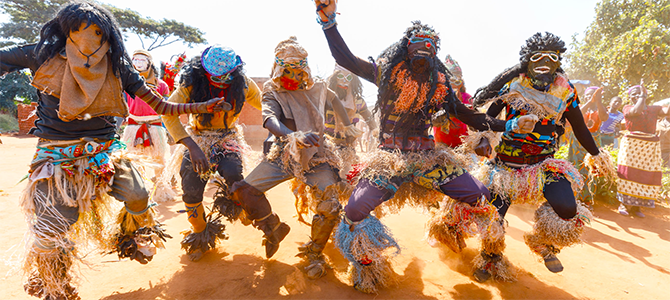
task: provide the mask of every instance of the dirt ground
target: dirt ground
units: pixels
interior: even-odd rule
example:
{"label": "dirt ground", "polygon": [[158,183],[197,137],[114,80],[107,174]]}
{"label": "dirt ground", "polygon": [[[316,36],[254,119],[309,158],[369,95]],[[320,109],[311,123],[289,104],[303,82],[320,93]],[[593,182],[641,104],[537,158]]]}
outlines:
{"label": "dirt ground", "polygon": [[[291,226],[291,231],[272,260],[265,260],[261,232],[238,223],[226,225],[230,238],[214,251],[210,252],[199,262],[190,262],[180,247],[181,231],[188,227],[185,215],[176,212],[184,207],[180,200],[161,204],[158,208],[160,221],[166,224],[167,231],[174,236],[148,265],[126,260],[119,261],[115,255],[102,255],[94,251],[87,255],[88,266],[80,267],[85,279],[78,284],[82,299],[105,299],[109,300],[132,299],[320,299],[670,299],[667,291],[670,280],[670,209],[666,203],[645,211],[647,217],[643,219],[622,216],[616,213],[616,206],[596,204],[593,219],[584,234],[585,244],[565,249],[558,255],[565,267],[563,273],[550,273],[523,242],[523,233],[530,230],[534,207],[521,205],[513,206],[508,214],[507,249],[505,253],[520,272],[517,283],[475,282],[471,276],[472,260],[477,253],[478,243],[476,239],[467,240],[469,246],[462,254],[454,254],[445,247],[432,247],[424,240],[424,226],[428,217],[415,209],[405,209],[399,214],[385,217],[381,220],[390,227],[403,250],[393,263],[398,283],[373,295],[362,294],[351,287],[346,277],[347,262],[330,243],[325,252],[333,268],[325,277],[313,281],[305,278],[300,270],[303,266],[295,255],[298,245],[308,240],[309,228],[297,222],[293,196],[285,183],[269,191],[268,197],[277,213]],[[6,263],[16,263],[13,258],[26,230],[24,218],[18,207],[18,196],[25,184],[16,184],[27,172],[37,139],[3,136],[0,147],[0,218],[2,225],[0,232],[0,252]],[[11,265],[0,264],[0,274],[8,274],[0,280],[0,299],[33,299],[23,292],[21,275],[11,271]]]}

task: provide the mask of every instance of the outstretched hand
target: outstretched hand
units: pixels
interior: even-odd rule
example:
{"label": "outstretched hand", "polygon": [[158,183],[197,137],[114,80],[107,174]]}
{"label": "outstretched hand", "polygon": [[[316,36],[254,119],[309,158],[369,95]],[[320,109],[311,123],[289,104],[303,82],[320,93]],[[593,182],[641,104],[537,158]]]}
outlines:
{"label": "outstretched hand", "polygon": [[480,142],[478,144],[474,149],[476,154],[480,156],[486,157],[490,157],[490,156],[492,152],[492,148],[488,139],[484,137],[485,138],[481,138]]}
{"label": "outstretched hand", "polygon": [[307,132],[309,133],[305,133],[303,138],[298,141],[304,146],[308,147],[317,146],[318,148],[320,139],[319,135],[316,134],[312,132]]}
{"label": "outstretched hand", "polygon": [[229,111],[232,109],[232,105],[229,103],[225,102],[225,98],[214,98],[207,101],[207,110],[209,113],[225,111]]}
{"label": "outstretched hand", "polygon": [[531,133],[534,129],[535,125],[539,120],[538,116],[533,114],[528,114],[530,115],[525,115],[518,118],[518,129],[514,131],[517,133],[524,134]]}
{"label": "outstretched hand", "polygon": [[314,0],[316,7],[317,13],[322,22],[326,22],[330,21],[328,16],[330,16],[336,13],[337,9],[337,0]]}

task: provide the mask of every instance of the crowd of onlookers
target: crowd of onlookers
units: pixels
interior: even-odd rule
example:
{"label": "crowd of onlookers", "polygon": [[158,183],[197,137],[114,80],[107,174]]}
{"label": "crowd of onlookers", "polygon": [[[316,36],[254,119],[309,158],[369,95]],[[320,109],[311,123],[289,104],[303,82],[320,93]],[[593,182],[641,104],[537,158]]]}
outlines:
{"label": "crowd of onlookers", "polygon": [[[670,117],[668,103],[650,104],[646,88],[640,84],[630,88],[627,93],[628,104],[624,105],[623,99],[618,96],[612,97],[606,107],[602,98],[603,87],[588,87],[580,98],[581,102],[580,106],[585,122],[599,146],[618,150],[618,158],[617,167],[619,178],[617,182],[617,198],[621,204],[618,210],[622,215],[633,215],[639,217],[645,217],[639,207],[654,207],[655,200],[661,197],[661,180],[664,169],[670,167]],[[583,176],[589,176],[588,172],[582,163],[584,159],[584,151],[567,129],[566,140],[569,147],[568,154],[568,159],[578,167]],[[593,187],[582,192],[581,198],[592,198]]]}

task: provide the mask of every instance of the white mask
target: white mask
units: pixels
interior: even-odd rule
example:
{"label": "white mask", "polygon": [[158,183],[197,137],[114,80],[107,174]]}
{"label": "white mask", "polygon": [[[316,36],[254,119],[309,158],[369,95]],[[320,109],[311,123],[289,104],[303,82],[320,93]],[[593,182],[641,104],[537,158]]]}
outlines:
{"label": "white mask", "polygon": [[132,59],[132,63],[135,68],[139,71],[142,72],[148,70],[149,66],[149,61],[147,57],[143,55],[134,55]]}

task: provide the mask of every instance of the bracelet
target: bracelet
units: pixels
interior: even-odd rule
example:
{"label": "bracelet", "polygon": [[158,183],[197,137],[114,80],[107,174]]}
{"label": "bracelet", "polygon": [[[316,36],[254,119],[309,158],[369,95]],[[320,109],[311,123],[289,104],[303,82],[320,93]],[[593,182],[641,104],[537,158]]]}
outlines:
{"label": "bracelet", "polygon": [[323,30],[327,30],[327,29],[331,28],[337,24],[335,20],[336,13],[335,12],[331,13],[333,14],[327,15],[328,19],[329,20],[325,22],[321,20],[320,16],[318,16],[318,11],[317,13],[317,23],[318,23],[323,26],[322,27]]}
{"label": "bracelet", "polygon": [[505,125],[506,132],[512,132],[516,133],[519,128],[518,122],[519,122],[518,118],[514,118],[512,119],[507,121]]}

